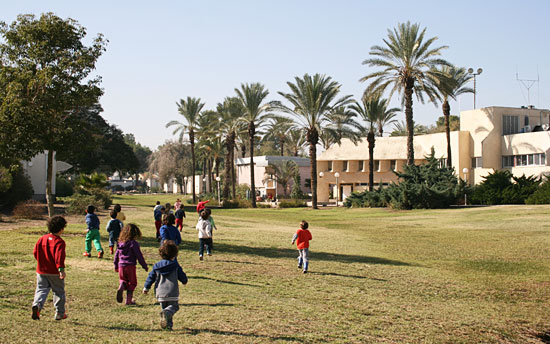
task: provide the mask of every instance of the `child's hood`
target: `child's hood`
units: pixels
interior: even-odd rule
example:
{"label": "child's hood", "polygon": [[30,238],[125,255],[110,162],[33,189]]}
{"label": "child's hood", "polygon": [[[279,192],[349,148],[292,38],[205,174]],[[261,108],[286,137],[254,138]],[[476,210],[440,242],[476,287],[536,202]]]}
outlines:
{"label": "child's hood", "polygon": [[121,250],[123,254],[127,254],[129,250],[130,250],[135,246],[136,242],[135,240],[129,240],[127,241],[118,243],[118,250]]}
{"label": "child's hood", "polygon": [[161,274],[163,275],[171,273],[178,268],[179,264],[176,260],[169,260],[163,259],[155,264],[153,268],[153,269],[157,271]]}

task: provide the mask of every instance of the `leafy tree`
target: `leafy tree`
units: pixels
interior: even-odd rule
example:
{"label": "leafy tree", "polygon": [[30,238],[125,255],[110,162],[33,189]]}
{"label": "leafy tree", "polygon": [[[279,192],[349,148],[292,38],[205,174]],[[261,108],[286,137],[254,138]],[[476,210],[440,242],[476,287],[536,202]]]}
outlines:
{"label": "leafy tree", "polygon": [[0,161],[9,161],[28,160],[40,152],[47,151],[48,158],[47,171],[46,194],[49,216],[53,214],[52,180],[54,176],[53,166],[54,152],[79,149],[80,147],[66,144],[74,133],[71,126],[71,118],[79,109],[95,104],[103,91],[99,88],[100,78],[89,75],[95,68],[96,62],[105,49],[106,41],[101,34],[94,38],[90,46],[86,46],[82,42],[86,35],[86,29],[72,19],[62,19],[52,13],[44,13],[38,19],[33,15],[21,15],[10,25],[0,21],[0,31],[3,41],[0,45]]}
{"label": "leafy tree", "polygon": [[293,120],[287,117],[279,116],[273,116],[267,126],[266,130],[266,134],[263,139],[266,141],[271,140],[275,141],[279,148],[281,156],[284,156],[285,143],[290,132],[294,128],[294,124]]}
{"label": "leafy tree", "polygon": [[272,104],[264,101],[270,92],[261,83],[253,83],[251,84],[241,84],[241,89],[234,89],[243,107],[244,111],[244,115],[242,119],[248,126],[248,130],[250,157],[250,171],[251,203],[253,208],[256,208],[256,202],[254,168],[254,145],[256,132],[256,128],[264,124],[265,122],[270,116],[269,112],[272,108]]}
{"label": "leafy tree", "polygon": [[[407,136],[408,134],[406,123],[402,121],[394,123],[394,129],[390,134],[390,136],[394,137],[395,136]],[[428,128],[426,128],[426,126],[419,124],[415,124],[414,127],[414,135],[420,135],[425,134],[428,132]]]}
{"label": "leafy tree", "polygon": [[104,174],[95,172],[89,175],[81,174],[78,179],[76,183],[79,188],[85,190],[98,189],[102,189],[108,186],[109,184],[107,176]]}
{"label": "leafy tree", "polygon": [[137,169],[137,173],[142,173],[148,170],[148,164],[149,158],[152,153],[151,149],[147,146],[143,145],[136,141],[134,134],[129,133],[124,135],[124,140],[127,145],[132,148],[134,154],[138,161],[139,165]]}
{"label": "leafy tree", "polygon": [[414,129],[412,96],[414,92],[418,100],[423,103],[425,94],[433,103],[437,98],[437,91],[433,83],[434,77],[432,70],[439,66],[449,64],[444,60],[439,58],[441,51],[448,46],[443,46],[435,48],[431,47],[437,37],[424,40],[426,29],[420,30],[419,24],[399,23],[393,30],[388,30],[388,38],[383,40],[386,46],[373,46],[369,53],[372,57],[362,62],[372,67],[379,67],[383,70],[366,75],[361,81],[372,80],[365,91],[365,95],[381,94],[391,85],[390,97],[396,92],[403,94],[402,100],[405,110],[407,133],[407,165],[414,165],[414,147],[413,143]]}
{"label": "leafy tree", "polygon": [[181,99],[177,104],[179,113],[185,118],[185,122],[180,122],[173,120],[166,124],[166,127],[175,126],[176,128],[173,133],[174,134],[180,133],[179,138],[180,142],[183,142],[183,139],[186,132],[188,133],[189,140],[191,148],[192,164],[192,193],[193,203],[196,203],[195,182],[196,161],[195,156],[195,131],[198,127],[198,121],[200,113],[205,104],[201,102],[200,98],[187,97],[187,100]]}
{"label": "leafy tree", "polygon": [[[448,119],[450,132],[451,131],[456,131],[460,130],[460,116],[450,115]],[[446,122],[445,116],[440,116],[436,121],[435,126],[436,126],[434,131],[437,132],[443,132],[446,130],[446,126],[445,122]]]}
{"label": "leafy tree", "polygon": [[302,192],[301,185],[301,177],[299,172],[299,168],[297,170],[293,177],[293,184],[291,194],[291,198],[294,199],[300,199],[304,198],[304,193]]}
{"label": "leafy tree", "polygon": [[337,107],[349,105],[351,96],[345,96],[337,100],[336,97],[340,91],[340,84],[325,75],[315,74],[313,77],[306,73],[302,78],[295,77],[295,83],[286,82],[290,89],[290,93],[278,92],[292,105],[289,107],[279,103],[279,109],[294,116],[297,121],[297,126],[306,132],[306,139],[309,144],[309,149],[311,173],[312,208],[317,210],[317,185],[316,146],[319,141],[319,136],[326,121],[326,117]]}
{"label": "leafy tree", "polygon": [[306,138],[304,134],[303,130],[295,128],[290,131],[287,140],[288,146],[291,150],[291,154],[296,157],[300,155],[301,157],[303,154],[303,149],[306,141],[305,140]]}
{"label": "leafy tree", "polygon": [[334,144],[340,144],[343,138],[347,138],[355,144],[360,140],[360,135],[359,130],[361,129],[361,125],[355,120],[356,114],[349,107],[341,106],[333,109],[326,117],[326,123],[323,127],[321,132],[320,139],[324,149],[327,149]]}
{"label": "leafy tree", "polygon": [[281,185],[283,189],[283,194],[286,198],[288,191],[288,186],[290,181],[298,172],[298,166],[294,161],[290,160],[283,160],[281,161],[276,161],[269,164],[267,172],[273,174],[277,183]]}
{"label": "leafy tree", "polygon": [[168,141],[158,147],[157,151],[153,152],[150,159],[149,169],[150,173],[158,175],[161,185],[174,177],[181,190],[184,181],[184,177],[192,174],[192,168],[190,152],[190,146],[186,145],[181,142]]}

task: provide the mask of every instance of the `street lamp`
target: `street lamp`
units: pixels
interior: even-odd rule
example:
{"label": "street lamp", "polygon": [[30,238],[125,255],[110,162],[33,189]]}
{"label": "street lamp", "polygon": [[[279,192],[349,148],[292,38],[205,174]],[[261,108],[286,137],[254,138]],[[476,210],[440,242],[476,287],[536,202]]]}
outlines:
{"label": "street lamp", "polygon": [[334,175],[336,179],[336,205],[338,208],[339,196],[339,186],[338,179],[340,176],[340,175],[337,171]]}
{"label": "street lamp", "polygon": [[184,191],[184,195],[187,195],[187,184],[188,178],[186,175],[184,178],[184,186],[185,190]]}
{"label": "street lamp", "polygon": [[[469,171],[468,168],[464,167],[462,171],[464,175],[465,186],[467,186],[467,176]],[[467,197],[466,188],[464,192],[465,194],[464,193],[465,200],[465,205],[467,205]]]}
{"label": "street lamp", "polygon": [[202,182],[203,180],[203,190],[205,194],[207,190],[206,187],[206,179],[207,181],[206,177],[203,177]]}
{"label": "street lamp", "polygon": [[217,176],[216,179],[217,183],[218,195],[218,204],[220,204],[220,180],[221,180],[219,176]]}
{"label": "street lamp", "polygon": [[324,177],[324,172],[319,172],[319,177],[322,178]]}
{"label": "street lamp", "polygon": [[474,110],[476,107],[476,76],[481,74],[483,72],[482,68],[478,68],[475,74],[473,68],[469,68],[468,71],[469,74],[473,75],[474,81]]}

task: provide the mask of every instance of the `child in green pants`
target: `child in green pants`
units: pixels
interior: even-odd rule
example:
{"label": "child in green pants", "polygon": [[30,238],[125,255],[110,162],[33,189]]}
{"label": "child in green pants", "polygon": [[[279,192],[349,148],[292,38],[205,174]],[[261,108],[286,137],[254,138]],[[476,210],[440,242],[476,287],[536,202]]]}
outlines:
{"label": "child in green pants", "polygon": [[87,232],[85,242],[85,251],[82,256],[91,257],[91,244],[93,240],[94,245],[98,253],[98,258],[102,258],[104,254],[101,244],[100,239],[100,235],[99,231],[100,223],[99,219],[95,213],[94,215],[95,209],[94,205],[89,205],[86,211],[87,215],[86,216]]}

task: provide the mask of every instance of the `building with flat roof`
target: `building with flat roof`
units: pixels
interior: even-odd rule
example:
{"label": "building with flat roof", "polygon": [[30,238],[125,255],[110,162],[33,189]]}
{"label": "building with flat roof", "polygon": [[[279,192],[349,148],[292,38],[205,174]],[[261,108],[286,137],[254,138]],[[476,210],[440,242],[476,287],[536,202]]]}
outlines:
{"label": "building with flat roof", "polygon": [[[489,107],[460,112],[460,130],[451,132],[451,163],[458,175],[470,184],[479,184],[489,173],[507,168],[514,176],[541,176],[550,174],[550,167],[547,158],[550,148],[550,110],[531,108]],[[368,143],[365,138],[356,145],[345,138],[340,145],[335,144],[317,157],[317,168],[319,173],[317,194],[319,202],[328,202],[331,195],[341,201],[354,191],[362,191],[368,188],[369,172]],[[376,185],[398,181],[394,171],[402,171],[407,159],[407,137],[376,137],[374,151],[374,180]],[[433,148],[436,158],[447,160],[447,145],[445,132],[414,136],[415,165],[423,163]],[[337,182],[335,175],[337,171],[339,175]],[[465,167],[469,172],[463,174]]]}

